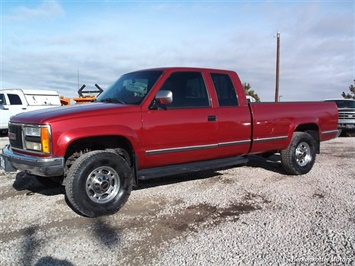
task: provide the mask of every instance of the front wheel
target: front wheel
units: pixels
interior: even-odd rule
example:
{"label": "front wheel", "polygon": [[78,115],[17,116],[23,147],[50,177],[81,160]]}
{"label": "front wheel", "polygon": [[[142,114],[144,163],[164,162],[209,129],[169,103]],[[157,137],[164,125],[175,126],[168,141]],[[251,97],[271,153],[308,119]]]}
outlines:
{"label": "front wheel", "polygon": [[291,142],[288,148],[281,151],[281,162],[285,171],[289,174],[294,175],[302,175],[308,173],[312,168],[315,162],[316,154],[316,142],[313,137],[309,134],[304,132],[294,132]]}
{"label": "front wheel", "polygon": [[77,159],[71,167],[66,178],[65,186],[67,198],[75,210],[81,214],[88,217],[94,217],[116,213],[127,201],[132,189],[132,172],[126,161],[116,153],[109,151],[93,151],[84,154]]}

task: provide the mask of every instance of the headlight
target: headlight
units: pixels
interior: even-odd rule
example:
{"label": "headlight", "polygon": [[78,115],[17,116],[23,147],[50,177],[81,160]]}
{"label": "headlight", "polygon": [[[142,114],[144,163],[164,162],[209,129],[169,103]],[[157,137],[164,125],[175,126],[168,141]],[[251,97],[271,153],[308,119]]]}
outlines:
{"label": "headlight", "polygon": [[40,137],[41,133],[41,128],[39,127],[24,127],[24,132],[25,136],[33,136]]}
{"label": "headlight", "polygon": [[50,153],[51,151],[50,130],[49,126],[25,126],[23,130],[24,134],[25,149],[30,150],[41,152],[44,153]]}
{"label": "headlight", "polygon": [[25,143],[26,149],[29,150],[41,151],[41,144],[37,142],[27,141],[26,139]]}

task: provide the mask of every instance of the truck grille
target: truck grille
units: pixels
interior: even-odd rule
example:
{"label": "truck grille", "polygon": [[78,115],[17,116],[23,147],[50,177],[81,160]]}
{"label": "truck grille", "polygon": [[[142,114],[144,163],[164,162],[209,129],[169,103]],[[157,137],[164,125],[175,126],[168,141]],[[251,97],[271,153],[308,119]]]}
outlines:
{"label": "truck grille", "polygon": [[355,118],[355,112],[339,112],[339,119],[349,119],[354,120]]}
{"label": "truck grille", "polygon": [[23,149],[22,134],[22,126],[19,125],[9,124],[8,132],[10,145],[14,148]]}

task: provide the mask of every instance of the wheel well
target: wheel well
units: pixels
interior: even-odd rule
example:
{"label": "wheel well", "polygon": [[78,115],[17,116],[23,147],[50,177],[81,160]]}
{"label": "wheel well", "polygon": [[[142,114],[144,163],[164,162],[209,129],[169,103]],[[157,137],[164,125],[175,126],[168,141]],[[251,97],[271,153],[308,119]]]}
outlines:
{"label": "wheel well", "polygon": [[320,144],[319,129],[317,125],[315,124],[303,124],[305,125],[300,125],[296,127],[295,132],[305,132],[311,135],[316,142],[316,152],[319,153],[320,151]]}
{"label": "wheel well", "polygon": [[98,137],[92,137],[76,140],[70,144],[66,151],[65,159],[67,159],[75,153],[78,152],[86,152],[95,150],[116,149],[118,148],[123,149],[128,153],[129,158],[124,158],[130,162],[134,162],[134,151],[132,145],[128,139],[124,137],[120,136],[102,136]]}

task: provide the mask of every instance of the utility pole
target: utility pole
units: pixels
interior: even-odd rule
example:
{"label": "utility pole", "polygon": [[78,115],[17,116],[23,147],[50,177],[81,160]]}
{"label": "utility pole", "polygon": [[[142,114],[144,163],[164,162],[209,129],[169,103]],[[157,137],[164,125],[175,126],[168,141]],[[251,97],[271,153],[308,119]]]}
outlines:
{"label": "utility pole", "polygon": [[278,102],[279,100],[279,70],[280,52],[280,32],[278,32],[277,35],[277,47],[276,64],[276,74],[275,97],[275,102]]}

